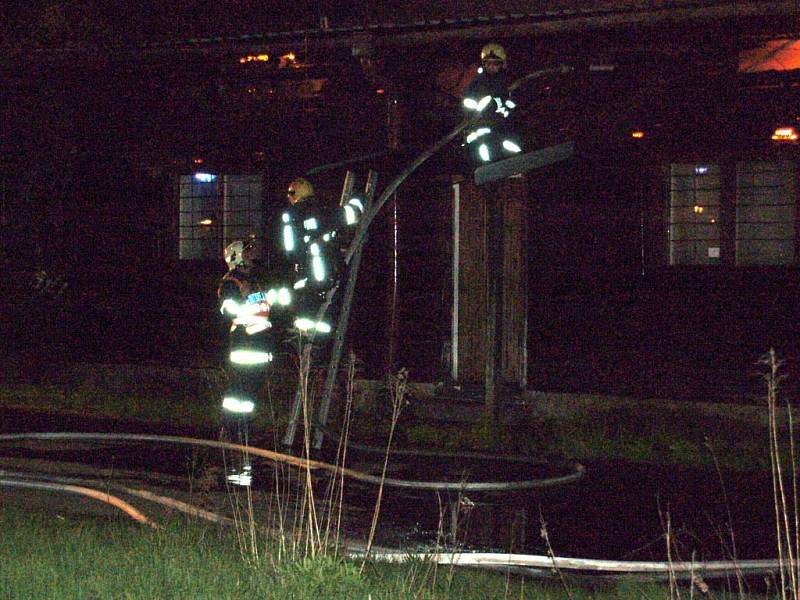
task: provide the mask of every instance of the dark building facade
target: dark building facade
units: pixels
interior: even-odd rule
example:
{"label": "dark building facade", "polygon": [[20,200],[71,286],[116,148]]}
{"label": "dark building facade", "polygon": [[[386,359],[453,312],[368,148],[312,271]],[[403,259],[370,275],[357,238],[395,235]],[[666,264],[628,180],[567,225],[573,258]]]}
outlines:
{"label": "dark building facade", "polygon": [[[507,290],[507,384],[533,388],[703,399],[741,398],[758,391],[757,358],[774,346],[791,367],[800,357],[798,331],[798,145],[772,136],[800,126],[798,108],[797,9],[781,2],[721,3],[554,8],[548,12],[497,12],[487,16],[403,15],[389,10],[386,22],[350,12],[339,21],[312,14],[304,28],[232,29],[224,35],[171,36],[103,48],[40,45],[4,63],[4,121],[10,123],[3,145],[2,208],[4,262],[12,276],[6,342],[17,351],[42,343],[74,358],[214,364],[223,339],[214,312],[214,282],[224,269],[221,254],[225,242],[254,233],[269,247],[269,223],[291,178],[306,173],[326,197],[336,198],[346,169],[378,171],[380,190],[460,120],[459,96],[487,40],[506,46],[515,78],[547,66],[570,64],[572,73],[533,80],[516,94],[536,146],[575,140],[573,158],[527,174],[509,191],[506,279],[517,282]],[[443,148],[406,179],[371,227],[348,333],[369,377],[406,365],[415,379],[481,384],[456,370],[454,306],[469,306],[464,290],[481,286],[487,270],[459,268],[457,256],[481,258],[485,222],[459,236],[457,199],[475,198],[460,147],[456,141]],[[42,310],[43,336],[22,325],[29,305]],[[40,271],[67,288],[37,289],[31,278]],[[483,304],[471,293],[474,334],[480,337]]]}

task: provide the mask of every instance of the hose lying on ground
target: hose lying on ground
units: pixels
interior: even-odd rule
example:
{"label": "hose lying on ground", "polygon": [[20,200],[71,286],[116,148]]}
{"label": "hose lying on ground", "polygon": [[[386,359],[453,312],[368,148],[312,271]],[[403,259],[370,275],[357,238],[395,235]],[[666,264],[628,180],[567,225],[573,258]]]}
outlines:
{"label": "hose lying on ground", "polygon": [[[371,560],[378,562],[403,562],[413,560],[434,562],[438,564],[506,570],[533,575],[543,575],[555,572],[572,575],[637,576],[655,579],[668,577],[683,578],[702,576],[708,578],[773,572],[790,566],[788,560],[767,560],[667,562],[623,561],[502,553],[460,552],[428,552],[414,553],[390,549],[375,549],[370,555]],[[266,450],[210,440],[140,434],[54,433],[28,433],[24,434],[0,434],[0,442],[28,439],[52,440],[65,439],[121,440],[134,441],[162,441],[192,444],[246,451],[251,454],[290,464],[334,471],[368,481],[381,479],[348,469]],[[122,510],[137,522],[156,528],[156,524],[121,499],[106,493],[76,485],[7,479],[0,479],[0,486],[31,488],[80,494],[106,502]],[[141,490],[130,490],[121,486],[116,487],[135,492],[140,497],[176,507],[191,508],[191,514],[205,518],[217,516],[221,524],[230,524],[233,520]],[[362,544],[347,543],[346,552],[350,558],[363,557],[365,550]],[[14,476],[14,473],[0,472],[0,475]]]}
{"label": "hose lying on ground", "polygon": [[87,486],[99,486],[120,491],[126,494],[137,497],[175,509],[186,514],[220,524],[230,525],[234,524],[234,520],[181,501],[173,498],[162,496],[146,490],[130,488],[110,481],[98,481],[89,479],[60,477],[13,471],[7,471],[0,469],[0,477],[9,478],[16,480],[29,481],[35,480],[48,483]]}
{"label": "hose lying on ground", "polygon": [[109,441],[140,441],[184,444],[241,451],[250,455],[307,469],[322,470],[372,484],[402,488],[433,491],[476,492],[505,492],[526,490],[556,486],[574,482],[581,478],[585,472],[585,467],[577,462],[573,466],[574,471],[566,475],[547,478],[506,482],[461,482],[439,481],[420,481],[385,478],[323,462],[294,456],[260,448],[220,441],[178,436],[164,436],[148,434],[127,434],[68,432],[49,432],[47,433],[28,433],[0,434],[0,442],[28,440],[86,440]]}
{"label": "hose lying on ground", "polygon": [[81,486],[35,481],[27,481],[7,479],[0,479],[0,487],[12,487],[36,489],[76,494],[92,498],[111,505],[121,510],[135,521],[153,528],[157,528],[157,525],[132,506],[118,497],[93,489]]}
{"label": "hose lying on ground", "polygon": [[[401,562],[417,560],[434,562],[441,565],[449,565],[498,569],[524,569],[531,574],[541,574],[559,572],[566,574],[588,574],[592,573],[619,576],[639,575],[646,576],[650,579],[663,577],[700,575],[707,578],[714,577],[723,577],[736,574],[745,575],[774,572],[784,568],[789,568],[789,560],[757,560],[653,562],[649,561],[624,561],[500,553],[461,552],[410,553],[399,551],[371,552],[370,559],[380,562]],[[363,550],[350,549],[351,557],[356,558],[363,555]]]}
{"label": "hose lying on ground", "polygon": [[[511,455],[466,451],[427,450],[422,449],[393,447],[390,453],[391,457],[400,457],[466,460],[499,463],[513,463],[534,466],[546,466],[554,462],[521,455]],[[564,461],[563,464],[569,475],[531,480],[540,483],[534,487],[545,487],[562,483],[571,483],[582,477],[585,472],[583,465],[572,461]],[[466,491],[499,492],[510,492],[519,489],[534,489],[530,487],[524,488],[514,488],[509,486],[518,482],[493,482],[482,488],[477,486],[485,484],[476,484],[466,488],[453,486],[462,486],[453,482],[450,487],[440,487],[435,489],[451,491],[455,490]],[[346,445],[348,452],[354,450],[382,456],[386,454],[387,449],[358,443],[348,439]],[[322,431],[329,440],[341,439],[340,435],[330,429],[317,424],[316,428]],[[433,488],[420,486],[418,489],[431,489]]]}
{"label": "hose lying on ground", "polygon": [[[534,465],[547,465],[551,462],[526,456],[489,453],[469,451],[428,450],[422,449],[393,447],[390,452],[391,456],[433,457],[438,458],[470,459],[500,462],[513,462]],[[362,444],[349,439],[346,444],[348,449],[360,450],[369,453],[382,455],[386,453],[386,448]],[[331,441],[341,438],[341,432],[337,432],[316,422],[313,428],[320,429]]]}

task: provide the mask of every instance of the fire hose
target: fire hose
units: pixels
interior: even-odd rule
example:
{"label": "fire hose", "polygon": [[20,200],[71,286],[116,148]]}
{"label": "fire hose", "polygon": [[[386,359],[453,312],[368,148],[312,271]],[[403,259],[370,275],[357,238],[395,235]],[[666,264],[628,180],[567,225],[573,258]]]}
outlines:
{"label": "fire hose", "polygon": [[[786,560],[683,561],[676,562],[625,561],[504,553],[466,552],[459,551],[410,553],[399,549],[376,549],[370,555],[372,560],[379,562],[429,561],[437,564],[522,572],[529,575],[547,575],[555,572],[579,575],[595,574],[608,577],[639,576],[647,579],[713,577],[768,573],[791,567]],[[497,490],[504,486],[514,490],[556,485],[574,481],[584,474],[583,465],[576,465],[576,471],[569,475],[539,480],[498,483],[417,482],[377,477],[351,469],[263,449],[225,442],[178,436],[162,436],[146,434],[126,434],[52,432],[48,433],[28,433],[0,434],[0,443],[27,440],[50,440],[141,441],[186,444],[242,451],[252,455],[302,468],[324,470],[367,482],[404,487],[421,487],[425,489],[451,489],[480,491]],[[0,470],[0,487],[28,488],[79,494],[111,504],[138,522],[156,528],[156,524],[126,502],[115,496],[81,485],[86,480],[52,477]],[[233,520],[151,492],[103,482],[104,486],[159,503],[216,523],[230,525]],[[346,549],[350,558],[364,557],[364,545],[349,542]]]}

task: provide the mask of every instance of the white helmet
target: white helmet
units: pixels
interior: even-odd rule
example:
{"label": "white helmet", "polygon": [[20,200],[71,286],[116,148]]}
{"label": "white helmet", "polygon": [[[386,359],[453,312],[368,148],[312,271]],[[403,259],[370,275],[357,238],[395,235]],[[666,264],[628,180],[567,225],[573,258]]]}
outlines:
{"label": "white helmet", "polygon": [[244,250],[244,243],[239,240],[231,243],[224,249],[224,258],[229,270],[233,270],[244,262],[243,254]]}

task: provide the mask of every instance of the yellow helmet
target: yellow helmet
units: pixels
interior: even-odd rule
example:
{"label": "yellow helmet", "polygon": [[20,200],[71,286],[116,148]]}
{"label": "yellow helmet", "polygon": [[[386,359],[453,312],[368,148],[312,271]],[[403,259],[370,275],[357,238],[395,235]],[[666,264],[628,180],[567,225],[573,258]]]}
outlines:
{"label": "yellow helmet", "polygon": [[505,65],[506,60],[506,52],[504,48],[498,44],[494,43],[488,43],[481,49],[481,62],[484,63],[488,61],[499,61]]}
{"label": "yellow helmet", "polygon": [[287,192],[287,197],[292,204],[303,201],[313,196],[314,196],[314,189],[312,184],[304,178],[300,177],[292,181],[289,185]]}
{"label": "yellow helmet", "polygon": [[244,250],[244,242],[240,240],[237,240],[226,246],[224,250],[224,259],[229,269],[232,270],[240,265],[244,262],[243,256]]}
{"label": "yellow helmet", "polygon": [[223,255],[225,261],[229,269],[229,271],[241,266],[246,267],[251,266],[254,256],[254,251],[257,251],[257,240],[252,233],[246,240],[237,240],[232,242],[225,247]]}

